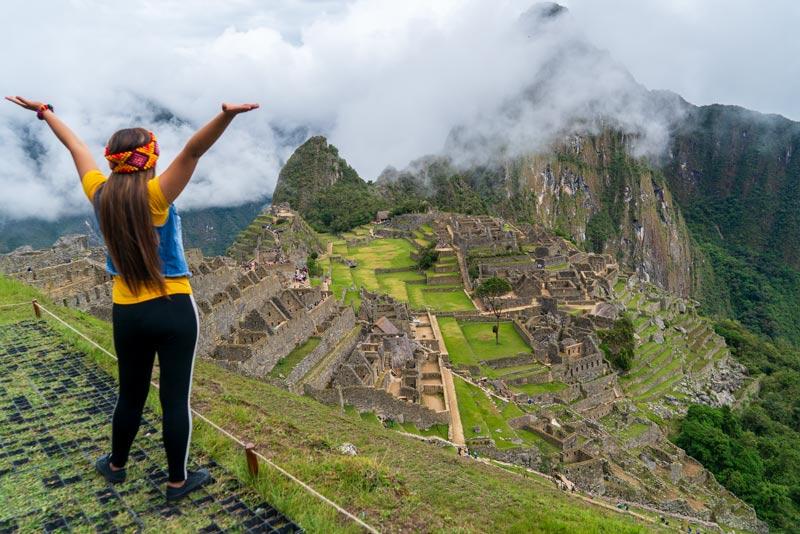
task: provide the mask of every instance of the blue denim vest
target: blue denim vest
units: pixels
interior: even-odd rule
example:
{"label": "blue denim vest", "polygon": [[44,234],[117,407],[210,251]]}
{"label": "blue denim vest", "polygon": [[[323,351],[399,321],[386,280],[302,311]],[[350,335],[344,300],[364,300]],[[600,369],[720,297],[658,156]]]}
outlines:
{"label": "blue denim vest", "polygon": [[[181,229],[181,220],[173,203],[169,208],[167,219],[163,225],[155,227],[158,235],[159,243],[158,253],[160,260],[162,273],[166,278],[185,277],[190,277],[191,273],[186,262]],[[93,205],[96,218],[100,226],[99,207],[99,200],[103,185],[95,193]],[[106,268],[109,273],[115,276],[119,275],[110,257],[107,253]]]}

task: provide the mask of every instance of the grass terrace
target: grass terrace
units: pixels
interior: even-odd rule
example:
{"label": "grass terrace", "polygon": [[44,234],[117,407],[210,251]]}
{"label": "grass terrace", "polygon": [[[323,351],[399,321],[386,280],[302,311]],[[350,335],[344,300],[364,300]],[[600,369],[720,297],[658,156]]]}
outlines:
{"label": "grass terrace", "polygon": [[297,347],[285,357],[280,359],[267,376],[270,378],[279,378],[280,374],[286,377],[291,373],[295,366],[299,363],[319,345],[321,338],[317,337],[311,337],[305,342]]}
{"label": "grass terrace", "polygon": [[[550,450],[551,446],[531,432],[524,430],[516,430],[507,424],[507,420],[524,414],[520,408],[512,403],[506,403],[490,397],[481,389],[460,378],[456,377],[454,382],[459,405],[459,410],[464,431],[465,438],[488,437],[494,439],[498,449],[509,449],[534,446],[545,452],[555,452]],[[480,427],[480,432],[475,432],[476,427]]]}
{"label": "grass terrace", "polygon": [[[435,287],[446,291],[429,291],[425,283],[428,276],[451,276],[458,273],[458,266],[455,260],[446,264],[454,266],[454,272],[438,275],[431,271],[425,274],[420,274],[415,270],[416,262],[410,257],[415,248],[406,239],[376,239],[364,246],[348,247],[343,241],[333,241],[333,254],[356,262],[356,267],[352,268],[336,261],[324,260],[320,263],[327,274],[329,268],[332,274],[332,282],[329,287],[337,299],[341,297],[342,291],[346,289],[345,305],[354,300],[357,308],[360,303],[358,288],[362,286],[371,291],[380,291],[408,303],[414,310],[451,311],[468,310],[475,309],[470,298],[464,293],[461,284],[440,285]],[[388,273],[376,273],[375,269],[409,269],[403,271]]]}

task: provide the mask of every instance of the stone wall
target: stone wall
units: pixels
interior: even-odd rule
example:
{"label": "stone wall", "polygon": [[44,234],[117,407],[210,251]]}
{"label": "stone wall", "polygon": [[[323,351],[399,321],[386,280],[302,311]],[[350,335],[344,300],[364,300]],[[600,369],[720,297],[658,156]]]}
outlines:
{"label": "stone wall", "polygon": [[561,464],[562,471],[567,478],[581,488],[587,491],[600,495],[605,494],[605,488],[603,476],[603,461],[600,457],[587,461],[569,464]]}
{"label": "stone wall", "polygon": [[513,325],[515,330],[522,338],[529,347],[534,348],[534,341],[531,335],[525,327],[520,323],[519,319],[515,318],[513,321]]}
{"label": "stone wall", "polygon": [[615,406],[613,402],[607,402],[609,403],[600,404],[594,407],[582,410],[581,414],[588,419],[595,420],[599,420],[613,412]]}
{"label": "stone wall", "polygon": [[574,384],[570,384],[568,388],[564,390],[554,393],[553,396],[555,399],[564,404],[568,404],[577,399],[581,396],[580,384],[578,382]]}
{"label": "stone wall", "polygon": [[312,387],[318,389],[322,389],[328,386],[332,381],[334,373],[347,366],[342,365],[345,361],[353,352],[359,343],[365,339],[365,332],[357,324],[347,333],[338,342],[319,364],[310,368],[309,372],[296,383],[295,390],[298,394],[303,392],[299,389],[307,383]]}
{"label": "stone wall", "polygon": [[538,360],[536,356],[530,353],[518,353],[517,355],[513,356],[494,359],[495,360],[480,361],[481,364],[493,369],[497,369],[527,365],[538,363]]}
{"label": "stone wall", "polygon": [[297,346],[305,342],[314,331],[314,325],[308,314],[302,313],[292,319],[281,324],[273,334],[265,337],[258,343],[252,345],[252,357],[242,363],[240,370],[246,374],[257,376],[262,376],[268,373],[280,359],[286,357]]}
{"label": "stone wall", "polygon": [[83,259],[51,266],[20,272],[12,275],[11,277],[46,293],[53,299],[57,300],[69,295],[86,291],[111,280],[111,276],[107,273],[103,265]]}
{"label": "stone wall", "polygon": [[523,386],[529,384],[535,384],[548,383],[552,381],[552,376],[550,372],[544,369],[544,371],[516,378],[509,378],[504,381],[510,386]]}
{"label": "stone wall", "polygon": [[542,459],[540,451],[535,448],[528,448],[498,449],[494,446],[490,445],[471,445],[469,446],[470,452],[475,452],[481,457],[487,457],[499,461],[514,464],[541,471],[542,465]]}
{"label": "stone wall", "polygon": [[[195,293],[201,315],[200,326],[200,337],[198,343],[198,355],[211,355],[216,345],[237,328],[239,324],[251,311],[264,309],[269,301],[283,289],[277,276],[266,275],[266,271],[259,268],[258,271],[244,273],[239,268],[222,267],[210,273],[212,278],[207,279],[208,275],[197,276],[198,288]],[[232,298],[230,289],[232,281],[236,281],[236,285],[239,294],[238,298]],[[192,280],[193,288],[196,280]]]}
{"label": "stone wall", "polygon": [[424,406],[407,402],[396,398],[386,391],[367,387],[347,387],[339,389],[318,390],[307,384],[303,392],[319,402],[330,405],[339,406],[339,391],[340,391],[345,404],[354,406],[359,413],[370,412],[397,419],[402,418],[406,422],[411,422],[420,429],[427,429],[436,424],[449,424],[450,420],[448,411],[435,412]]}
{"label": "stone wall", "polygon": [[596,394],[580,401],[574,404],[573,408],[580,412],[597,407],[599,405],[609,403],[614,401],[616,397],[613,389],[603,390]]}
{"label": "stone wall", "polygon": [[427,285],[435,286],[436,285],[448,285],[459,284],[461,281],[461,276],[458,274],[448,276],[427,276]]}
{"label": "stone wall", "polygon": [[662,441],[662,435],[657,425],[651,424],[646,430],[636,437],[631,438],[624,442],[622,448],[626,450],[638,448],[647,445],[654,446]]}
{"label": "stone wall", "polygon": [[599,394],[604,390],[612,388],[616,385],[616,374],[612,373],[600,377],[592,381],[582,383],[581,388],[583,392],[587,397]]}
{"label": "stone wall", "polygon": [[[592,380],[605,371],[605,367],[602,354],[598,352],[579,357],[563,357],[563,381],[567,382]],[[554,368],[554,375],[557,374]]]}
{"label": "stone wall", "polygon": [[[80,256],[89,255],[88,246],[89,237],[85,235],[72,234],[58,239],[53,246],[47,249],[33,251],[30,247],[21,247],[10,253],[0,255],[0,272],[6,274],[25,272],[30,268],[35,270],[62,264],[66,264]],[[96,261],[104,260],[104,252],[94,254]]]}
{"label": "stone wall", "polygon": [[[314,350],[310,353],[300,362],[295,367],[286,379],[287,386],[292,389],[297,383],[304,376],[327,355],[334,349],[339,342],[346,337],[355,326],[356,320],[352,307],[347,306],[342,308],[342,312],[330,322],[328,329],[322,334],[320,342]],[[339,349],[345,351],[346,347]],[[335,302],[331,297],[330,301]]]}

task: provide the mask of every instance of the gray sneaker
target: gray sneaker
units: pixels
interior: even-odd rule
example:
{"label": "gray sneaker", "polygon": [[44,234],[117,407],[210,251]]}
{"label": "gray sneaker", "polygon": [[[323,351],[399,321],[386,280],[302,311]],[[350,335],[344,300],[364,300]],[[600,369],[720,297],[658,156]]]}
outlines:
{"label": "gray sneaker", "polygon": [[181,500],[190,493],[200,488],[211,480],[211,476],[207,469],[201,469],[197,471],[189,471],[184,485],[180,487],[175,487],[167,486],[167,490],[166,495],[167,501],[174,502]]}
{"label": "gray sneaker", "polygon": [[125,481],[126,477],[126,469],[116,470],[117,471],[111,469],[111,453],[103,455],[96,461],[95,465],[97,472],[104,476],[105,479],[110,483],[120,483]]}

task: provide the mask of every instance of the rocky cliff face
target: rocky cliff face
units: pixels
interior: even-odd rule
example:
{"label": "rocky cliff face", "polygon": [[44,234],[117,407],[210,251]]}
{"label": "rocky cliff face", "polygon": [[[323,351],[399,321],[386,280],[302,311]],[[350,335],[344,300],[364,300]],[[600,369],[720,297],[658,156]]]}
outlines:
{"label": "rocky cliff face", "polygon": [[535,220],[565,233],[589,250],[613,254],[621,262],[636,271],[640,277],[674,293],[687,296],[691,287],[690,270],[692,254],[688,232],[682,216],[660,174],[642,162],[627,155],[625,149],[625,134],[608,131],[598,136],[573,136],[558,145],[549,154],[524,156],[506,165],[505,194],[523,212],[516,215]]}

